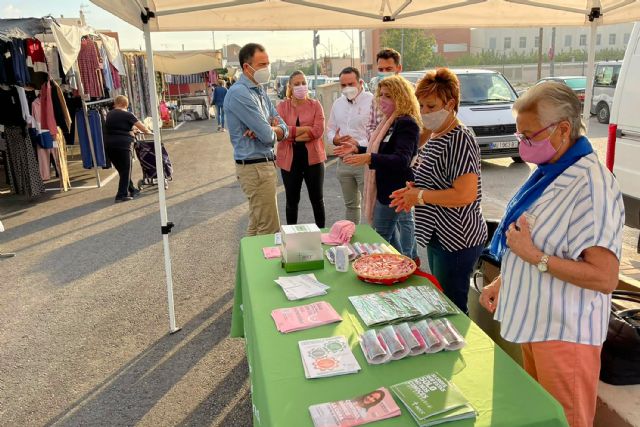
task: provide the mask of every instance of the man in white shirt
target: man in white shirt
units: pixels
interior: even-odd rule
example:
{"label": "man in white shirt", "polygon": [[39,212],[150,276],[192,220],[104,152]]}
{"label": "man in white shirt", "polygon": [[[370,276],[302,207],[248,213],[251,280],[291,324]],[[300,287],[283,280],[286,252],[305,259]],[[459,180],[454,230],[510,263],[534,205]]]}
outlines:
{"label": "man in white shirt", "polygon": [[[378,72],[377,76],[372,79],[371,88],[372,92],[376,93],[377,83],[386,77],[399,74],[402,70],[401,54],[392,48],[384,48],[376,54],[376,63]],[[368,129],[370,136],[374,131],[382,120],[383,116],[377,107],[376,103],[373,101],[370,111],[370,115]]]}
{"label": "man in white shirt", "polygon": [[[364,147],[368,146],[368,132],[369,116],[374,97],[370,92],[366,92],[358,70],[352,67],[347,67],[341,71],[339,77],[343,95],[334,102],[328,123],[327,136],[336,147],[345,144],[356,144]],[[346,209],[345,218],[359,225],[361,214],[361,202],[364,184],[364,166],[349,166],[339,159],[337,169],[337,175],[341,186]]]}

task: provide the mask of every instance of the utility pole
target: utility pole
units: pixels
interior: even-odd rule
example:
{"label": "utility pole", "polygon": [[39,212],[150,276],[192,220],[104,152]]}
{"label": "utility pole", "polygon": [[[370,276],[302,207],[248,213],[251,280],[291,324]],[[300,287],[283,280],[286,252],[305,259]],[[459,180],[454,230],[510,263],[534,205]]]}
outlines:
{"label": "utility pole", "polygon": [[216,32],[212,31],[212,37],[213,47],[214,53],[216,49],[215,38],[215,33]]}
{"label": "utility pole", "polygon": [[401,61],[400,65],[402,65],[404,58],[404,29],[405,28],[401,29],[401,47],[400,51],[401,57]]}
{"label": "utility pole", "polygon": [[319,35],[317,34],[317,30],[313,30],[313,57],[314,79],[314,88],[317,81],[317,74],[318,76],[317,67],[317,46],[319,43]]}
{"label": "utility pole", "polygon": [[351,31],[351,66],[354,67],[354,60],[355,62],[354,53],[354,41],[353,36],[354,38],[353,28]]}
{"label": "utility pole", "polygon": [[556,31],[556,27],[552,27],[551,40],[551,46],[550,51],[551,55],[550,62],[550,75],[551,77],[555,76],[555,45]]}
{"label": "utility pole", "polygon": [[537,76],[537,80],[540,80],[542,76],[542,62],[543,48],[542,50],[543,42],[543,28],[541,27],[539,28],[538,47],[538,59]]}

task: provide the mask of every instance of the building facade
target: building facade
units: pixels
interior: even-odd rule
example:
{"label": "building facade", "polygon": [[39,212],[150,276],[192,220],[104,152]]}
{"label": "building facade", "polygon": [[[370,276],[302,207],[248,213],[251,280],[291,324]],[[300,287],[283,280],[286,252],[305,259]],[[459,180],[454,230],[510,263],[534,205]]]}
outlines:
{"label": "building facade", "polygon": [[[512,53],[525,54],[538,50],[539,42],[539,28],[503,28],[499,29],[487,28],[477,28],[471,30],[471,46],[470,53],[474,54],[486,51],[492,51],[498,54],[508,54]],[[574,50],[588,50],[589,27],[556,27],[554,53],[568,52]],[[607,49],[625,49],[633,27],[633,23],[602,26],[597,29],[596,44],[596,51]],[[552,27],[544,27],[543,32],[542,49],[548,55],[551,48]]]}

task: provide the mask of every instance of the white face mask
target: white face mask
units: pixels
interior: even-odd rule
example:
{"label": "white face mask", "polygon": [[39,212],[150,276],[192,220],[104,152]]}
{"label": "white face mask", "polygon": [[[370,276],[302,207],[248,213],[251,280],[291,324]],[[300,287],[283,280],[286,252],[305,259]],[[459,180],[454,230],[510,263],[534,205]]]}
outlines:
{"label": "white face mask", "polygon": [[348,100],[352,101],[358,94],[358,87],[348,86],[342,89],[342,93]]}
{"label": "white face mask", "polygon": [[255,70],[250,64],[249,66],[254,72],[253,78],[257,84],[265,84],[269,82],[271,74],[270,73],[270,65],[268,65],[264,68],[258,69],[260,70]]}
{"label": "white face mask", "polygon": [[450,113],[447,109],[442,108],[442,109],[434,112],[422,114],[422,120],[425,128],[434,132],[440,129]]}
{"label": "white face mask", "polygon": [[378,72],[378,76],[379,80],[381,80],[387,77],[393,76],[395,73],[392,71],[387,71],[385,72]]}

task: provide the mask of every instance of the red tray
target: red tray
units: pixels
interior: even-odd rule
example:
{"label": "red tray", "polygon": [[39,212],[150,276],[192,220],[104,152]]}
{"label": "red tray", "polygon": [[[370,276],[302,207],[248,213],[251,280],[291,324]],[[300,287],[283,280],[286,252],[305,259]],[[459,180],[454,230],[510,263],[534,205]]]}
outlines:
{"label": "red tray", "polygon": [[[413,260],[405,256],[397,254],[373,254],[361,257],[353,262],[352,268],[360,280],[370,283],[386,285],[392,285],[407,280],[416,270],[417,266]],[[380,274],[370,273],[367,274],[362,272],[360,266],[372,262],[380,264],[382,268],[400,263],[409,265],[409,269],[404,271],[400,274],[395,275],[382,272]]]}

